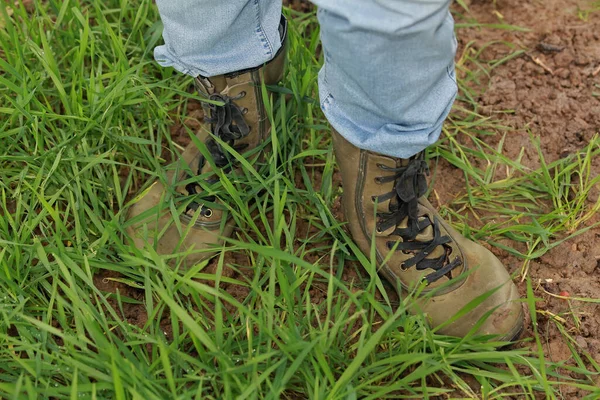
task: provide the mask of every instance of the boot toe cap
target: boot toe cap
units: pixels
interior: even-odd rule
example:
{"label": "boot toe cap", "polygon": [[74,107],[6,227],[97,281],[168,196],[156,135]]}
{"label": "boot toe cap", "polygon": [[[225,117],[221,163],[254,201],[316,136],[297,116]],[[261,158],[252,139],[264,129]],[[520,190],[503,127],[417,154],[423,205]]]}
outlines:
{"label": "boot toe cap", "polygon": [[[512,341],[518,339],[523,329],[524,323],[524,315],[522,303],[516,286],[511,282],[509,282],[509,294],[503,296],[506,300],[498,306],[490,316],[486,320],[479,330],[479,333],[487,335],[498,335],[497,340],[502,341]],[[503,298],[498,301],[501,302]]]}

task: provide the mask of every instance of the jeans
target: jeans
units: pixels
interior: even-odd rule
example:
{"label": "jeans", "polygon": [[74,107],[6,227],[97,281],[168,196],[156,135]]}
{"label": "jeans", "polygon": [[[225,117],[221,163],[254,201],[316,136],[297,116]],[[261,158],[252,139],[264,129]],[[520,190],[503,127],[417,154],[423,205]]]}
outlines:
{"label": "jeans", "polygon": [[[395,157],[407,158],[423,150],[437,140],[457,93],[454,66],[456,43],[453,20],[449,12],[450,0],[312,0],[317,5],[324,55],[324,64],[319,74],[319,90],[321,107],[330,124],[347,140],[359,148]],[[208,77],[259,66],[273,58],[281,45],[278,30],[282,5],[280,0],[156,0],[164,27],[163,35],[165,44],[155,49],[155,58],[160,65],[173,67],[184,74]]]}

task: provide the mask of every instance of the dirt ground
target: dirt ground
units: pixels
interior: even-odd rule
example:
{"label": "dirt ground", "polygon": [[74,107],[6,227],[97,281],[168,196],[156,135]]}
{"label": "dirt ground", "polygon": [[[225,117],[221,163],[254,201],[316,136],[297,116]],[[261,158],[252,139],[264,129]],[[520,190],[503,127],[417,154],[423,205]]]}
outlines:
{"label": "dirt ground", "polygon": [[[532,168],[539,167],[538,152],[531,143],[530,134],[539,137],[542,151],[547,161],[555,161],[584,147],[596,133],[600,133],[600,97],[594,95],[600,83],[600,13],[587,15],[580,11],[590,8],[591,1],[561,0],[528,1],[508,0],[473,0],[468,3],[471,14],[479,23],[496,24],[503,23],[529,28],[530,32],[472,28],[459,30],[459,54],[469,42],[474,41],[474,48],[478,49],[492,41],[504,41],[526,50],[526,54],[503,64],[492,71],[485,93],[479,98],[480,112],[494,116],[513,129],[508,133],[504,148],[507,156],[514,160],[524,148],[523,164]],[[575,340],[574,346],[587,352],[600,363],[600,313],[597,305],[554,298],[546,292],[557,294],[566,291],[573,297],[600,298],[600,229],[596,228],[560,245],[530,264],[529,273],[534,282],[541,282],[534,294],[543,301],[537,302],[539,330],[547,357],[555,362],[571,358],[571,351],[553,320],[553,315],[564,318],[564,327]],[[445,163],[440,163],[438,174],[445,177],[443,186],[436,189],[443,203],[451,204],[453,197],[465,186],[460,174],[452,173],[456,169]],[[481,55],[484,60],[500,59],[513,51],[504,44],[488,46]],[[497,248],[491,249],[513,272],[521,269],[523,261]],[[562,392],[566,399],[584,397],[573,389]],[[592,167],[594,176],[600,173],[600,160],[595,160]],[[504,244],[515,247],[523,253],[526,249],[507,239]],[[521,295],[526,295],[526,283],[518,282]],[[533,337],[530,324],[522,337]],[[591,205],[597,201],[597,194],[592,194],[588,199]],[[509,113],[496,113],[503,110],[514,110]],[[599,221],[596,216],[589,224]]]}
{"label": "dirt ground", "polygon": [[[482,83],[488,89],[478,100],[481,113],[493,115],[512,128],[506,140],[505,154],[514,160],[524,148],[523,164],[534,168],[539,166],[539,159],[530,139],[530,133],[540,138],[543,153],[549,161],[553,161],[584,147],[596,133],[600,133],[600,97],[592,95],[600,89],[600,56],[600,13],[585,15],[579,11],[591,7],[591,1],[563,0],[467,0],[471,17],[483,24],[503,23],[529,28],[529,32],[496,29],[464,28],[459,31],[459,55],[467,43],[474,42],[473,48],[478,49],[492,41],[504,41],[528,51],[525,55],[512,59],[493,70],[489,79]],[[600,298],[600,229],[596,228],[563,244],[530,264],[529,273],[534,282],[542,282],[535,289],[535,295],[542,300],[537,303],[539,328],[546,354],[552,361],[567,360],[572,354],[556,325],[550,319],[554,315],[564,318],[564,326],[575,339],[574,345],[588,352],[600,364],[600,315],[597,305],[564,300],[553,297],[546,292],[557,294],[565,290],[573,297]],[[451,205],[453,198],[464,189],[464,181],[454,167],[442,161],[438,166],[437,174],[444,177],[443,184],[435,188],[440,204]],[[138,297],[135,290],[120,283],[105,279],[110,276],[98,275],[95,280],[100,289],[109,292],[118,290],[131,297]],[[504,44],[488,46],[481,55],[484,60],[499,59],[513,51]],[[144,325],[145,318],[143,306],[128,305],[124,315],[132,324]],[[494,247],[493,252],[514,272],[520,270],[524,261]],[[241,299],[245,297],[244,288],[231,285],[223,288]],[[351,267],[344,275],[344,279],[351,280],[357,276]],[[525,252],[523,246],[506,240],[504,244]],[[562,394],[567,398],[579,398],[581,394],[571,391]],[[292,1],[301,10],[310,6],[304,1]],[[519,281],[518,285],[522,295],[526,294],[526,284]],[[178,135],[178,129],[174,126],[173,134],[185,141],[186,134]],[[532,338],[531,325],[522,336]],[[314,299],[318,300],[320,288],[314,288]],[[200,116],[202,111],[198,108],[190,110]],[[600,173],[600,160],[593,167]],[[244,260],[232,260],[236,264],[243,265]],[[465,15],[464,10],[455,5],[456,10]],[[502,110],[514,110],[509,113],[496,113]],[[531,340],[523,346],[534,346]],[[338,213],[339,199],[334,206]],[[596,195],[589,201],[596,203]],[[300,229],[313,229],[307,226]]]}
{"label": "dirt ground", "polygon": [[[492,71],[486,92],[478,99],[482,112],[491,114],[501,110],[515,110],[511,113],[493,114],[505,124],[513,128],[508,134],[505,146],[505,154],[515,160],[521,149],[525,150],[522,162],[531,169],[539,167],[539,155],[531,142],[530,133],[540,138],[542,151],[548,161],[554,161],[584,147],[596,133],[600,133],[600,97],[594,95],[600,83],[600,13],[586,15],[578,11],[590,8],[591,1],[562,0],[527,1],[508,0],[472,0],[468,5],[477,22],[493,24],[504,23],[529,28],[531,32],[519,32],[494,29],[460,29],[459,34],[459,53],[468,42],[475,41],[475,49],[493,41],[506,41],[528,51],[525,55],[511,60]],[[530,264],[529,273],[534,282],[542,283],[535,291],[536,296],[543,300],[537,303],[537,308],[547,313],[538,314],[539,329],[547,356],[554,361],[567,360],[572,354],[556,325],[550,319],[554,315],[564,318],[564,326],[574,338],[577,346],[589,352],[596,361],[600,363],[600,316],[597,305],[555,298],[545,292],[556,294],[565,291],[574,297],[600,298],[600,229],[596,228],[560,245]],[[459,174],[451,173],[454,168],[442,162],[438,175],[451,178],[438,191],[443,202],[451,202],[454,194],[464,186]],[[511,51],[506,45],[492,45],[482,52],[482,59],[500,59]],[[492,249],[512,272],[521,268],[524,262],[502,250]],[[600,159],[593,163],[594,176],[600,172]],[[519,283],[520,292],[525,297],[526,283]],[[562,393],[568,398],[579,398],[578,393]],[[505,244],[519,248],[518,244],[506,240]],[[532,336],[531,325],[523,336]],[[596,194],[588,199],[594,204],[598,198]],[[596,216],[590,223],[598,221]]]}

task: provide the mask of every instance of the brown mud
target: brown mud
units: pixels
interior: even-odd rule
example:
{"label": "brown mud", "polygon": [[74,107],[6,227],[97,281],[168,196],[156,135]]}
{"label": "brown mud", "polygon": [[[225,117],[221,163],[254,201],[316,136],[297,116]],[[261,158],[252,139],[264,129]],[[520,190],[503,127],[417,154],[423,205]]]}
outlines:
{"label": "brown mud", "polygon": [[[584,11],[591,8],[592,2],[571,0],[520,1],[512,0],[486,1],[474,0],[468,5],[472,16],[481,24],[507,24],[528,28],[529,32],[506,30],[470,28],[459,30],[459,51],[472,41],[476,49],[494,41],[506,42],[526,51],[523,55],[506,62],[492,71],[485,91],[479,99],[480,112],[492,114],[512,129],[508,132],[503,153],[515,160],[524,149],[523,165],[538,169],[540,160],[530,135],[539,138],[543,155],[548,162],[562,158],[585,147],[595,134],[600,133],[600,97],[594,95],[600,84],[600,12],[588,14]],[[598,306],[554,297],[547,293],[558,294],[566,291],[571,297],[600,298],[600,229],[595,228],[553,249],[529,265],[529,274],[535,283],[542,282],[535,289],[536,296],[544,300],[537,304],[537,309],[546,312],[538,315],[539,327],[547,356],[554,361],[567,360],[571,353],[556,325],[549,320],[554,315],[564,318],[564,328],[575,338],[577,346],[586,351],[598,362],[600,358],[600,317]],[[513,51],[507,45],[499,44],[486,47],[481,56],[485,60],[501,59]],[[498,249],[493,250],[513,272],[521,268],[523,261]],[[592,163],[593,175],[600,173],[600,159]],[[446,176],[444,170],[453,168],[442,164],[440,175]],[[525,297],[526,287],[522,281],[518,286]],[[590,204],[596,203],[597,198],[589,198]],[[451,202],[444,192],[441,197]],[[525,335],[532,335],[530,326]],[[447,173],[451,178],[457,174]]]}
{"label": "brown mud", "polygon": [[[542,152],[548,161],[554,161],[583,148],[600,129],[600,97],[594,94],[600,91],[600,12],[588,14],[584,11],[591,7],[591,1],[563,0],[524,1],[514,0],[467,0],[468,12],[454,4],[458,23],[505,24],[528,28],[528,32],[481,27],[463,28],[458,29],[459,57],[464,49],[482,50],[480,57],[483,61],[501,59],[517,49],[525,50],[524,54],[511,59],[492,70],[489,76],[479,82],[482,94],[477,99],[479,113],[492,116],[511,128],[505,141],[504,155],[515,160],[523,150],[522,164],[532,168],[540,167],[538,153],[531,141],[531,135],[540,139]],[[534,283],[534,295],[541,300],[536,304],[539,333],[545,354],[549,360],[573,362],[569,345],[600,363],[600,313],[597,305],[557,298],[551,295],[567,292],[571,297],[600,298],[600,228],[595,228],[562,244],[529,264],[529,275]],[[459,170],[444,161],[439,161],[436,174],[445,177],[435,189],[435,204],[451,207],[454,198],[464,192],[465,183]],[[143,299],[138,290],[112,279],[117,276],[98,275],[94,281],[101,290],[114,293],[118,290],[127,297]],[[518,275],[524,261],[503,250],[489,246],[514,275],[522,297],[526,297],[526,284]],[[123,304],[124,317],[132,324],[142,326],[147,322],[144,307],[138,304]],[[249,265],[238,255],[229,252],[225,258],[225,276],[243,279],[238,269],[228,265]],[[193,130],[202,120],[202,109],[196,104],[188,103],[189,116],[185,124]],[[248,288],[225,283],[221,288],[242,301],[247,296]],[[314,236],[316,228],[306,221],[299,221],[297,230],[299,239]],[[190,142],[186,130],[177,125],[172,128],[173,139],[184,146]],[[356,266],[345,266],[342,278],[347,282],[357,281],[361,272]],[[320,302],[326,295],[326,287],[316,284],[310,290],[313,301]],[[527,339],[522,346],[534,348],[533,331],[529,323],[523,336]],[[562,392],[564,398],[579,398],[583,395],[571,387]],[[300,10],[311,8],[306,1],[292,0],[291,5]],[[567,343],[558,326],[559,325],[573,337],[574,343]],[[506,240],[502,243],[526,252],[523,245]],[[335,215],[342,219],[338,198],[333,205]],[[323,254],[309,253],[307,261],[316,262]],[[485,138],[492,145],[496,144],[500,136]],[[594,161],[594,172],[600,172],[600,161]],[[217,270],[212,262],[203,273]],[[165,320],[164,332],[171,330]],[[320,180],[318,169],[313,176]]]}
{"label": "brown mud", "polygon": [[[479,112],[500,120],[502,124],[511,128],[507,133],[503,152],[509,158],[515,160],[523,150],[522,164],[533,169],[540,167],[540,159],[530,137],[539,138],[543,156],[548,163],[563,158],[584,148],[600,130],[600,72],[600,12],[586,13],[593,6],[591,1],[561,0],[527,1],[509,0],[473,0],[468,3],[470,15],[456,5],[455,10],[461,14],[456,23],[470,22],[471,17],[481,24],[506,24],[527,28],[529,32],[474,27],[458,29],[459,57],[468,45],[475,51],[483,50],[480,57],[483,61],[503,59],[518,48],[526,52],[496,67],[482,84],[484,88],[483,94],[478,98]],[[558,246],[529,264],[529,274],[534,284],[534,295],[541,300],[536,303],[538,329],[545,354],[549,360],[573,362],[570,345],[600,363],[600,315],[598,305],[572,300],[567,300],[552,296],[560,294],[581,298],[598,299],[600,295],[600,228],[594,228]],[[437,174],[444,177],[443,184],[435,188],[441,203],[450,206],[454,197],[464,191],[464,181],[454,167],[443,161],[438,164]],[[518,276],[524,261],[500,249],[489,247],[517,275],[516,282],[523,297],[526,296],[527,285]],[[565,388],[562,393],[565,398],[580,398],[584,395],[571,388]],[[600,160],[593,160],[591,173],[594,177],[600,173]],[[568,343],[559,329],[559,324],[576,342]],[[522,245],[506,240],[502,243],[526,252]],[[533,338],[533,328],[529,323],[523,338]],[[587,198],[590,205],[596,204],[597,189]],[[491,145],[496,145],[501,135],[484,139]],[[600,220],[596,215],[588,222],[588,226]],[[505,42],[490,45],[489,42]],[[529,347],[535,348],[531,340]]]}

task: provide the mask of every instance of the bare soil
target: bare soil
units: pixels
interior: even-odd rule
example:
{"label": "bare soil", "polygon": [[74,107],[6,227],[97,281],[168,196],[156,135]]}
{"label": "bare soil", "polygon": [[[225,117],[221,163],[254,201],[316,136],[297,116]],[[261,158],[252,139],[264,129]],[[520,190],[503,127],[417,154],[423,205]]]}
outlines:
{"label": "bare soil", "polygon": [[[501,120],[502,124],[512,128],[507,135],[503,153],[515,160],[524,149],[523,165],[536,169],[541,165],[538,153],[531,141],[531,136],[539,138],[543,155],[548,162],[560,159],[585,147],[595,134],[600,133],[600,98],[596,93],[600,84],[600,13],[586,14],[584,10],[591,8],[591,1],[561,0],[528,1],[508,0],[473,0],[468,3],[471,16],[481,24],[507,24],[528,28],[529,32],[482,28],[463,28],[458,31],[459,55],[471,41],[475,50],[483,49],[480,59],[497,60],[509,55],[515,48],[526,50],[526,53],[503,64],[493,70],[484,84],[485,90],[478,100],[480,112]],[[553,249],[529,265],[529,274],[536,285],[533,292],[541,300],[536,304],[539,329],[546,356],[551,360],[572,362],[569,344],[590,355],[596,362],[600,362],[600,317],[598,305],[556,298],[550,294],[561,294],[583,298],[600,298],[600,229],[595,228]],[[436,173],[444,178],[436,189],[441,203],[451,206],[453,197],[463,190],[465,182],[455,168],[442,160]],[[512,272],[520,271],[523,261],[497,248],[490,248]],[[575,343],[567,343],[555,322],[557,317],[563,327],[575,339]],[[569,399],[583,398],[583,394],[566,387],[562,394]],[[592,172],[595,177],[600,172],[600,160],[593,160]],[[521,244],[505,240],[503,244],[525,251]],[[518,279],[517,283],[523,298],[526,294],[526,284]],[[489,144],[496,145],[501,135],[485,138]],[[597,202],[597,188],[588,198],[590,205]],[[469,15],[455,7],[464,16],[456,22],[468,22]],[[523,338],[534,336],[529,324]],[[588,226],[598,221],[598,217],[593,217]],[[493,41],[506,43],[489,45]]]}
{"label": "bare soil", "polygon": [[[537,151],[532,144],[530,134],[539,137],[543,154],[547,161],[554,161],[582,149],[600,129],[600,97],[594,95],[600,83],[600,13],[587,14],[583,11],[591,7],[591,1],[561,0],[528,1],[506,0],[491,1],[472,0],[469,5],[472,16],[480,23],[487,24],[503,23],[529,28],[529,33],[510,30],[469,28],[459,30],[459,51],[474,40],[474,48],[479,49],[493,41],[504,41],[527,51],[524,55],[506,62],[492,71],[485,91],[479,99],[480,111],[500,119],[503,124],[513,128],[508,134],[505,146],[505,155],[515,160],[524,148],[523,164],[532,168],[538,168],[540,163]],[[552,315],[564,318],[563,326],[574,338],[578,347],[600,362],[600,316],[597,305],[560,299],[549,295],[567,292],[571,297],[600,298],[600,229],[595,228],[555,248],[530,264],[529,274],[539,285],[535,287],[535,295],[542,300],[537,304],[539,328],[546,355],[553,361],[567,361],[571,356],[571,351],[552,319]],[[450,203],[457,187],[461,189],[460,182],[452,182],[459,174],[451,173],[454,168],[442,162],[438,174],[444,177],[444,187],[438,189],[442,199]],[[490,60],[501,59],[512,51],[506,44],[486,46],[481,58]],[[521,268],[523,261],[496,248],[492,249],[513,272]],[[592,169],[595,176],[600,172],[600,160],[594,160]],[[526,283],[517,282],[522,295],[526,294]],[[580,398],[578,393],[562,393],[567,398]],[[590,204],[596,203],[596,194],[589,198]],[[532,336],[530,325],[524,336]],[[506,245],[520,246],[507,240]],[[598,221],[597,216],[589,224]]]}
{"label": "bare soil", "polygon": [[[600,85],[600,12],[587,15],[579,11],[591,8],[591,1],[563,0],[468,0],[470,15],[455,4],[455,11],[461,15],[456,22],[472,22],[471,18],[483,24],[507,24],[528,28],[529,32],[478,27],[458,29],[459,56],[469,42],[474,50],[483,49],[482,60],[500,59],[514,51],[508,45],[500,43],[489,46],[490,42],[504,42],[527,51],[521,56],[514,58],[494,69],[489,77],[480,83],[484,89],[478,101],[480,113],[492,115],[511,128],[505,144],[505,154],[515,160],[524,148],[523,163],[533,168],[539,167],[539,157],[529,138],[531,134],[540,138],[543,153],[550,162],[583,148],[600,129],[600,98],[592,93],[600,91],[595,85]],[[600,315],[597,305],[555,298],[550,295],[566,291],[571,297],[600,298],[600,229],[596,228],[566,242],[530,264],[529,273],[535,283],[535,295],[541,300],[537,303],[539,328],[546,356],[554,361],[571,359],[571,351],[553,320],[557,315],[576,342],[570,344],[589,354],[600,364]],[[464,190],[465,183],[458,170],[444,161],[439,161],[437,175],[445,177],[435,189],[437,204],[451,207],[453,199]],[[143,297],[137,289],[112,280],[113,276],[99,274],[94,282],[105,292],[119,292],[134,299]],[[144,306],[124,303],[124,318],[141,327],[146,321]],[[512,272],[519,271],[524,261],[497,248],[490,248]],[[191,104],[187,125],[194,127],[202,118],[201,107]],[[247,288],[225,283],[222,288],[241,300],[247,296]],[[343,279],[348,282],[357,281],[361,272],[353,264],[344,268]],[[316,228],[301,220],[298,227],[298,237],[307,238]],[[174,139],[184,145],[188,142],[187,133],[179,126],[174,126],[172,132]],[[236,254],[227,254],[226,265],[246,265],[250,261]],[[313,300],[319,303],[326,294],[326,290],[316,284],[311,293]],[[521,346],[534,348],[533,333],[530,324],[522,337],[531,339]],[[567,389],[562,395],[570,400],[583,397],[574,389]],[[305,0],[294,0],[292,5],[303,11],[311,7]],[[226,267],[225,276],[240,277],[237,269]],[[515,278],[521,294],[526,296],[526,284]],[[505,240],[504,244],[526,251],[522,245]],[[338,199],[334,204],[334,213],[342,219]],[[309,261],[315,261],[324,254],[314,253]],[[595,172],[600,172],[600,161],[595,161]],[[492,145],[498,136],[487,139]],[[320,179],[318,169],[314,179]],[[212,264],[205,272],[215,269]],[[596,202],[597,195],[589,201]]]}

